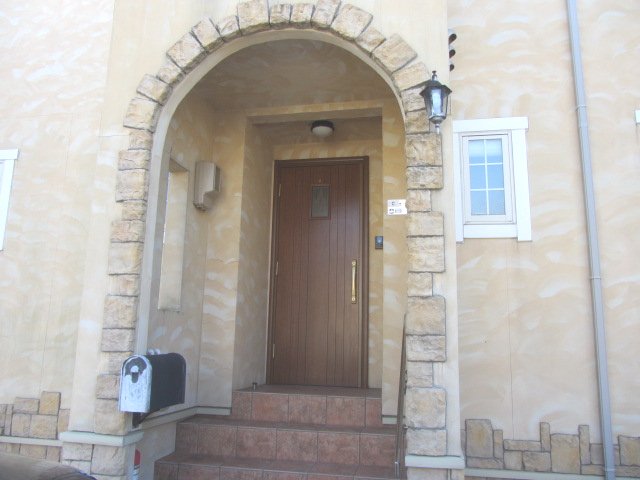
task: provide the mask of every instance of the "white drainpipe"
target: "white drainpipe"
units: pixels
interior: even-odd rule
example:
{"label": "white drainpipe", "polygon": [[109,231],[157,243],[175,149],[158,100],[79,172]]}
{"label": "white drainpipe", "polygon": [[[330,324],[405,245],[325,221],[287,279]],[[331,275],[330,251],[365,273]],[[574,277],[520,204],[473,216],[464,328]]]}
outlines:
{"label": "white drainpipe", "polygon": [[575,0],[567,0],[568,17],[573,69],[580,143],[587,227],[591,283],[592,302],[594,321],[595,340],[601,426],[606,480],[615,480],[614,446],[613,442],[607,361],[605,328],[600,265],[600,258],[593,181],[586,101],[581,53],[579,28]]}

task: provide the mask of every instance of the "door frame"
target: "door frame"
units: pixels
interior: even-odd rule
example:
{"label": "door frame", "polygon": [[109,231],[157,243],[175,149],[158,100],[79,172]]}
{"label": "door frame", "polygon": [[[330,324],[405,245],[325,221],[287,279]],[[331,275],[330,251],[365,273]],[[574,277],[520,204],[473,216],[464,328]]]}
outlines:
{"label": "door frame", "polygon": [[344,157],[290,160],[274,160],[274,177],[272,193],[271,244],[269,278],[269,293],[267,347],[266,351],[267,355],[267,384],[272,383],[274,327],[275,305],[275,282],[279,211],[278,190],[282,166],[301,166],[338,165],[347,163],[362,164],[363,172],[362,199],[362,222],[361,229],[362,233],[361,246],[362,257],[361,276],[361,299],[359,311],[360,325],[360,355],[358,361],[359,377],[358,388],[368,388],[368,370],[369,352],[368,343],[369,321],[368,317],[369,299],[369,156],[356,156],[354,157]]}

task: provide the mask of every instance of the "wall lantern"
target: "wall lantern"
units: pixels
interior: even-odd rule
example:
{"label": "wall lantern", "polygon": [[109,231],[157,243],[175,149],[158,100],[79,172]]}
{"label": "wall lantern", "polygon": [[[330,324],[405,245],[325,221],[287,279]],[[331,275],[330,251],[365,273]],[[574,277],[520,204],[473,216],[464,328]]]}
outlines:
{"label": "wall lantern", "polygon": [[440,133],[440,125],[448,115],[449,107],[449,96],[452,90],[438,81],[435,69],[432,73],[432,78],[425,83],[425,89],[419,94],[424,98],[429,121],[435,125],[436,133]]}
{"label": "wall lantern", "polygon": [[331,135],[334,131],[334,126],[332,121],[326,120],[317,120],[312,123],[311,128],[311,132],[316,136],[321,138],[325,138]]}

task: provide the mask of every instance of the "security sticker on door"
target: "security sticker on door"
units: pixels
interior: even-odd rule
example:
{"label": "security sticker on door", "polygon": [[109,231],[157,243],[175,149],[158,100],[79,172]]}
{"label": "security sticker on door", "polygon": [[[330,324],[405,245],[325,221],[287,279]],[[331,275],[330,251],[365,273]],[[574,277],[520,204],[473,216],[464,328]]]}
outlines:
{"label": "security sticker on door", "polygon": [[387,215],[407,215],[406,203],[406,199],[389,199],[387,202]]}

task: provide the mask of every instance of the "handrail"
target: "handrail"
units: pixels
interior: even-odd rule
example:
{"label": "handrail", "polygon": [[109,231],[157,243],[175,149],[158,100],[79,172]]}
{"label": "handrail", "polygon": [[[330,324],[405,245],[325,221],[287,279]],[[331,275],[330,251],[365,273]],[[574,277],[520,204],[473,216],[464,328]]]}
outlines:
{"label": "handrail", "polygon": [[397,425],[396,434],[396,456],[394,464],[395,474],[396,478],[401,478],[403,472],[405,468],[404,458],[405,454],[405,440],[406,426],[404,420],[404,399],[406,391],[407,381],[406,356],[406,338],[405,334],[406,328],[406,312],[403,321],[401,358],[400,365],[400,373],[398,393],[398,401],[396,421]]}

